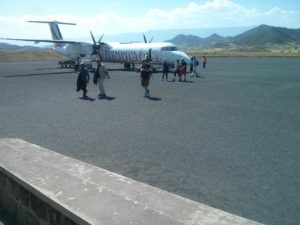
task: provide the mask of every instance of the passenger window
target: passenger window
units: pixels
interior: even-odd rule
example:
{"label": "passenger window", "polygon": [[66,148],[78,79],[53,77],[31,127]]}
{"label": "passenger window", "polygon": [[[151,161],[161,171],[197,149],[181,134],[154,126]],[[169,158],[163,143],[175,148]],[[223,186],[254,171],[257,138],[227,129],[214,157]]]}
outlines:
{"label": "passenger window", "polygon": [[178,48],[176,47],[162,47],[161,50],[164,51],[178,51]]}

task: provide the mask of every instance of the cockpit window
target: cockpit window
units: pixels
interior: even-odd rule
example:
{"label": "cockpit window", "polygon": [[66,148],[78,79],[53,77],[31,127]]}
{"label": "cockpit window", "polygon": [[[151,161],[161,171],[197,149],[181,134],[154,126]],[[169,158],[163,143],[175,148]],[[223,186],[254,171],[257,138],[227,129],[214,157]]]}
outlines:
{"label": "cockpit window", "polygon": [[164,51],[178,51],[178,48],[174,46],[175,47],[162,47],[161,50]]}

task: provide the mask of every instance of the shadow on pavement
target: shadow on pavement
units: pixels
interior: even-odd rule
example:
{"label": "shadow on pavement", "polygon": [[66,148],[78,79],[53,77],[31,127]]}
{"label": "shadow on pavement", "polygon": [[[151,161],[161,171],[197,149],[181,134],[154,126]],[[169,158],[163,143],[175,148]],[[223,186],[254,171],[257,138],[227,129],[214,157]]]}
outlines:
{"label": "shadow on pavement", "polygon": [[88,97],[83,98],[85,97],[79,97],[79,99],[91,101],[95,101],[95,99],[87,96]]}
{"label": "shadow on pavement", "polygon": [[145,97],[148,99],[154,101],[161,101],[162,99],[161,98],[153,97]]}
{"label": "shadow on pavement", "polygon": [[98,97],[99,100],[108,100],[109,101],[114,100],[117,98],[115,97],[108,96],[104,97]]}

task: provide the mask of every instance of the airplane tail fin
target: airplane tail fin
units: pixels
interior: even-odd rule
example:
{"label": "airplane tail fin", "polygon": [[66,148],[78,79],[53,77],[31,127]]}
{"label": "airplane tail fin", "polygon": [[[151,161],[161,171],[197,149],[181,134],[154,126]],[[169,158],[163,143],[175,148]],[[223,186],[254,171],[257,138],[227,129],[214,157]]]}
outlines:
{"label": "airplane tail fin", "polygon": [[27,22],[38,23],[47,23],[49,26],[53,41],[54,40],[63,40],[63,38],[61,34],[60,30],[58,26],[58,24],[73,25],[77,25],[74,23],[69,23],[54,21],[29,21]]}

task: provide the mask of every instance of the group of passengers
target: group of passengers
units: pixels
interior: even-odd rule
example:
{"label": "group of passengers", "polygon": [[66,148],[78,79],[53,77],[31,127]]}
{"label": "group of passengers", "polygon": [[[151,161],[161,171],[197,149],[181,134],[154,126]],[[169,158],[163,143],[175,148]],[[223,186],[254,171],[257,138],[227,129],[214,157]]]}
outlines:
{"label": "group of passengers", "polygon": [[[174,77],[172,81],[174,82],[175,81],[177,76],[178,76],[179,82],[186,82],[187,66],[187,65],[184,59],[178,60],[178,58],[175,62],[174,67]],[[197,68],[199,64],[199,61],[196,56],[192,56],[191,58],[190,71],[191,77],[196,76],[196,77],[200,77],[197,71]],[[162,67],[163,71],[162,77],[161,81],[163,81],[165,77],[167,82],[168,80],[169,66],[166,60],[164,60],[163,63]],[[206,57],[202,55],[201,59],[203,66],[203,68],[205,68],[206,62]]]}
{"label": "group of passengers", "polygon": [[[106,78],[110,79],[109,73],[108,72],[104,65],[99,58],[98,60],[97,58],[97,67],[94,73],[93,80],[93,82],[96,86],[99,81],[99,90],[100,92],[98,96],[100,98],[105,98],[106,96],[105,90],[104,87],[104,81]],[[83,92],[83,97],[84,99],[87,98],[87,82],[88,84],[90,79],[89,74],[89,72],[84,63],[82,62],[80,65],[79,72],[78,70],[77,87],[77,91],[78,93],[81,89]]]}
{"label": "group of passengers", "polygon": [[[97,67],[94,74],[93,79],[93,83],[97,85],[99,81],[99,88],[100,94],[97,96],[100,98],[105,98],[106,94],[104,88],[104,81],[106,78],[110,79],[109,73],[103,64],[100,59],[97,59]],[[150,97],[150,92],[148,86],[149,86],[149,82],[151,75],[151,67],[147,56],[142,60],[142,64],[140,73],[141,85],[145,89],[144,97]],[[84,63],[81,63],[78,74],[77,83],[77,93],[81,90],[83,91],[83,99],[87,98],[87,84],[90,80],[88,69],[86,68]],[[186,82],[187,68],[187,64],[184,59],[179,60],[177,59],[174,65],[174,73],[173,83],[176,79],[176,76],[178,76],[179,82]],[[193,56],[191,58],[190,71],[192,78],[193,76],[200,77],[197,71],[197,67],[199,64],[197,57]],[[169,66],[165,59],[163,62],[163,69],[162,82],[164,79],[165,76],[167,82],[168,78]],[[204,55],[201,59],[204,69],[206,64],[206,58]]]}

